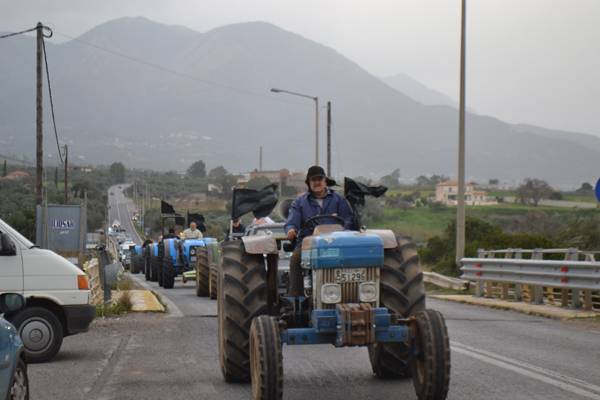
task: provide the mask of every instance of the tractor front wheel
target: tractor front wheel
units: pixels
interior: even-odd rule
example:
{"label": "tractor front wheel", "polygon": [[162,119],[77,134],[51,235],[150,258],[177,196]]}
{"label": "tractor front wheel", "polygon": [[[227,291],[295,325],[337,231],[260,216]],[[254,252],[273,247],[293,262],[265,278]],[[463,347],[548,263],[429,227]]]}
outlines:
{"label": "tractor front wheel", "polygon": [[[384,250],[384,264],[381,270],[380,291],[380,302],[382,307],[386,307],[392,312],[405,318],[425,309],[425,292],[422,273],[415,244],[408,237],[397,237],[398,247]],[[410,349],[405,343],[377,343],[369,346],[369,355],[373,371],[378,378],[401,378],[410,376]]]}
{"label": "tractor front wheel", "polygon": [[415,347],[415,355],[411,361],[411,368],[414,387],[419,400],[445,400],[448,392],[450,376],[450,347],[446,324],[443,316],[440,312],[433,310],[427,310],[416,313],[417,330],[413,343]]}
{"label": "tractor front wheel", "polygon": [[208,252],[205,246],[197,249],[197,255],[198,259],[196,267],[196,292],[197,296],[201,297],[205,297],[209,296],[209,276],[210,270],[208,256]]}
{"label": "tractor front wheel", "polygon": [[210,299],[214,299],[213,300],[217,299],[217,283],[218,271],[216,266],[212,266],[211,265],[209,275],[210,273],[209,286],[209,293]]}
{"label": "tractor front wheel", "polygon": [[169,257],[164,260],[163,266],[162,277],[162,284],[165,289],[170,289],[174,287],[175,275],[175,269],[172,261]]}
{"label": "tractor front wheel", "polygon": [[249,344],[250,326],[254,318],[268,313],[267,298],[268,293],[266,271],[262,254],[250,254],[246,252],[242,241],[230,241],[223,244],[223,262],[219,270],[218,291],[219,356],[222,373],[227,382],[249,382],[251,378],[250,367]]}
{"label": "tractor front wheel", "polygon": [[282,345],[277,323],[275,319],[265,314],[253,319],[250,330],[250,357],[252,400],[281,400],[283,392],[283,368]]}

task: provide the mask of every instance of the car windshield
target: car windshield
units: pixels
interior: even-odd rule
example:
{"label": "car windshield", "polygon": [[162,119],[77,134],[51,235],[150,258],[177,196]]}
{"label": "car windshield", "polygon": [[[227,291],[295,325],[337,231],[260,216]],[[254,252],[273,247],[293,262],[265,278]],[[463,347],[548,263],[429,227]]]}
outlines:
{"label": "car windshield", "polygon": [[[17,231],[0,219],[0,232],[5,233],[6,233],[14,239],[18,241],[24,246],[28,248],[31,248],[36,246],[36,245],[32,243],[32,242],[22,235]],[[0,289],[1,291],[1,286]]]}

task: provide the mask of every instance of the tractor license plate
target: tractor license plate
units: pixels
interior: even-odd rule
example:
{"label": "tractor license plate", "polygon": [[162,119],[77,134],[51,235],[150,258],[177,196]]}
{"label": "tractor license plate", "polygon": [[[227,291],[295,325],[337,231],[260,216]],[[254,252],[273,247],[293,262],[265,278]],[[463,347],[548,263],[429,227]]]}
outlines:
{"label": "tractor license plate", "polygon": [[196,259],[196,256],[191,256],[190,259],[192,261],[196,261],[197,257]]}
{"label": "tractor license plate", "polygon": [[336,283],[340,284],[347,283],[358,282],[362,282],[366,281],[366,277],[367,273],[366,268],[362,268],[360,269],[354,269],[345,271],[341,270],[336,270],[335,275]]}

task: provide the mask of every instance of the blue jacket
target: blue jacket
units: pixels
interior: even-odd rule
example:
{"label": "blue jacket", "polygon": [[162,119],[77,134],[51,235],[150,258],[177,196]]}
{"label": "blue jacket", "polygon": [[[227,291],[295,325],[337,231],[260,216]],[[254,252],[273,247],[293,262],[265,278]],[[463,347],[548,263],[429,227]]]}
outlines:
{"label": "blue jacket", "polygon": [[[303,225],[308,219],[317,215],[321,215],[336,214],[345,221],[344,228],[349,230],[352,224],[353,212],[347,201],[339,194],[328,188],[326,197],[323,200],[323,206],[321,207],[311,192],[304,193],[295,200],[290,207],[288,218],[285,227],[286,232],[293,228],[298,232],[297,243],[299,245],[304,237],[312,235],[313,227],[303,227]],[[331,220],[324,218],[317,221],[320,223],[340,223],[335,219],[331,218]]]}

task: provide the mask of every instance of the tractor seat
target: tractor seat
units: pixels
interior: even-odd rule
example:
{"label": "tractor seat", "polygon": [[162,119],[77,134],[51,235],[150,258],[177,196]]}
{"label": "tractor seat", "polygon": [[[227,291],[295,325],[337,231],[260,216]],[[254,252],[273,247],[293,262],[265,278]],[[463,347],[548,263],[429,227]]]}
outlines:
{"label": "tractor seat", "polygon": [[321,224],[323,225],[319,225],[314,229],[313,234],[314,236],[344,230],[343,226],[339,224]]}

